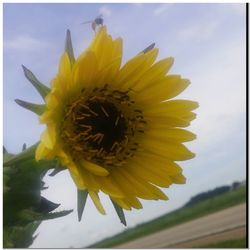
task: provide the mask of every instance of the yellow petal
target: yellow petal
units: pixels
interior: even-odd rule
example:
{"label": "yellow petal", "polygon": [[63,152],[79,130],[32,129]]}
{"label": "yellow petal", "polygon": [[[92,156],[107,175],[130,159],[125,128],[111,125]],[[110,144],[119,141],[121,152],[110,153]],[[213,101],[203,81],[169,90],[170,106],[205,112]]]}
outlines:
{"label": "yellow petal", "polygon": [[52,119],[50,118],[54,116],[53,115],[54,112],[50,110],[46,110],[40,117],[39,115],[39,119],[40,123],[47,123]]}
{"label": "yellow petal", "polygon": [[169,114],[176,116],[184,114],[187,112],[191,111],[199,107],[199,105],[197,102],[188,100],[171,100],[165,102],[150,106],[146,107],[148,108],[144,110],[145,114],[164,114],[171,115]]}
{"label": "yellow petal", "polygon": [[164,142],[166,143],[159,142],[155,140],[151,140],[153,141],[146,141],[143,143],[143,147],[147,150],[155,154],[160,156],[164,156],[169,159],[172,160],[176,161],[180,161],[192,159],[195,155],[195,154],[188,150],[184,145],[175,143],[170,143]]}
{"label": "yellow petal", "polygon": [[36,149],[35,156],[36,161],[38,161],[45,158],[49,151],[48,150],[44,145],[41,141],[41,144],[40,142]]}
{"label": "yellow petal", "polygon": [[98,65],[99,69],[101,69],[107,65],[109,64],[111,55],[112,55],[113,49],[113,44],[111,36],[107,35],[103,41],[102,42],[100,47],[99,45],[99,50],[96,54],[96,56],[98,59]]}
{"label": "yellow petal", "polygon": [[149,184],[148,184],[150,187],[152,191],[157,197],[157,199],[166,200],[168,200],[168,198],[165,193],[160,190],[160,189],[153,185]]}
{"label": "yellow petal", "polygon": [[[134,90],[134,86],[135,87],[137,83],[143,75],[150,67],[156,59],[156,58],[158,54],[158,50],[156,47],[145,54],[143,54],[144,58],[145,58],[143,64],[137,66],[131,73],[127,75],[125,79],[121,82],[118,84],[121,84],[123,89],[128,89],[130,88]],[[119,80],[118,81],[119,83]]]}
{"label": "yellow petal", "polygon": [[164,175],[160,174],[159,175],[159,171],[157,171],[157,163],[156,163],[149,168],[147,164],[143,164],[143,162],[140,164],[135,164],[128,166],[127,167],[128,171],[136,177],[140,177],[148,182],[150,182],[158,186],[163,187],[169,187],[172,183],[167,174],[167,172],[166,171]]}
{"label": "yellow petal", "polygon": [[46,147],[49,149],[52,149],[54,145],[55,141],[53,137],[51,136],[53,136],[50,132],[48,127],[41,135],[41,141],[45,146]]}
{"label": "yellow petal", "polygon": [[81,162],[81,166],[83,167],[93,174],[99,176],[105,176],[109,175],[109,171],[104,168],[98,165],[88,161],[82,160]]}
{"label": "yellow petal", "polygon": [[[156,124],[160,124],[165,126],[166,127],[187,127],[190,125],[190,121],[192,120],[181,118],[183,117],[172,117],[167,114],[156,115],[152,114],[153,115],[146,115],[144,116],[146,121],[147,121],[149,125],[149,123]],[[174,114],[169,114],[172,115]]]}
{"label": "yellow petal", "polygon": [[145,188],[142,190],[141,191],[140,184],[136,184],[138,183],[131,177],[130,176],[128,177],[123,174],[119,171],[114,171],[113,175],[114,175],[116,182],[119,186],[126,196],[126,197],[129,196],[133,195],[133,194],[141,198],[146,199],[153,199],[156,197],[150,193],[152,192],[145,191]]}
{"label": "yellow petal", "polygon": [[127,62],[120,70],[116,80],[116,83],[120,85],[125,84],[125,87],[133,86],[133,83],[146,71],[147,71],[152,64],[155,60],[157,56],[159,50],[155,48],[145,54],[140,54],[136,56]]}
{"label": "yellow petal", "polygon": [[113,41],[111,36],[107,34],[106,30],[106,26],[100,28],[95,37],[89,48],[89,50],[93,51],[95,53],[96,57],[98,60],[98,67],[99,71],[103,71],[103,69],[107,67],[110,63],[115,62],[110,69],[109,74],[110,72],[110,78],[112,78],[117,74],[119,67],[120,69],[122,54],[122,39],[119,38]]}
{"label": "yellow petal", "polygon": [[[56,98],[57,103],[56,105],[64,104],[63,103],[64,101],[63,100],[68,98],[69,91],[72,84],[72,75],[71,75],[67,77],[63,77],[63,76],[58,74],[55,78],[51,80],[51,90],[50,94],[53,94],[54,98]],[[51,107],[53,109],[56,107],[52,104]],[[71,79],[68,79],[69,78]]]}
{"label": "yellow petal", "polygon": [[113,197],[119,198],[123,198],[124,196],[124,195],[117,185],[115,185],[115,183],[111,176],[107,176],[105,177],[96,177],[96,180],[100,183],[100,187],[102,191]]}
{"label": "yellow petal", "polygon": [[173,64],[174,60],[175,59],[171,57],[159,61],[156,63],[149,69],[145,73],[137,83],[135,84],[134,89],[139,91],[150,86],[154,86],[158,79],[162,79],[167,73]]}
{"label": "yellow petal", "polygon": [[98,74],[98,79],[96,79],[96,85],[99,86],[103,86],[107,84],[105,83],[113,84],[115,88],[116,86],[116,84],[114,82],[114,78],[117,72],[115,72],[115,68],[117,68],[120,63],[120,58],[115,58],[114,60],[109,63],[111,64],[109,64],[96,74]]}
{"label": "yellow petal", "polygon": [[110,69],[110,73],[112,76],[116,76],[121,65],[122,57],[122,40],[121,38],[117,38],[119,39],[114,40],[113,45],[112,57],[112,61],[114,61],[117,63],[113,64],[111,71]]}
{"label": "yellow petal", "polygon": [[178,142],[185,142],[190,141],[196,139],[196,135],[187,130],[176,128],[166,128],[157,126],[153,127],[152,126],[145,131],[145,135],[150,138],[153,139],[161,141]]}
{"label": "yellow petal", "polygon": [[139,167],[143,165],[143,169],[144,168],[150,169],[154,171],[158,174],[164,176],[174,176],[179,174],[183,171],[182,170],[180,166],[174,162],[168,159],[167,158],[152,154],[147,151],[143,151],[145,152],[139,152],[135,155],[133,160],[136,165],[137,163]]}
{"label": "yellow petal", "polygon": [[140,197],[144,199],[156,199],[160,198],[161,199],[165,199],[163,193],[158,189],[152,185],[142,180],[143,179],[133,177],[133,176],[124,169],[120,167],[119,172],[121,174],[121,178],[119,178],[120,181],[124,180],[129,183],[126,185],[130,185],[132,186],[134,190],[132,193],[136,192],[138,193],[138,197]]}
{"label": "yellow petal", "polygon": [[133,73],[135,69],[136,69],[144,63],[146,59],[145,55],[141,54],[133,58],[128,61],[121,69],[119,73],[119,75],[117,79],[115,80],[119,83],[123,82],[127,79],[129,75]]}
{"label": "yellow petal", "polygon": [[108,56],[107,62],[106,65],[104,64],[99,73],[98,81],[99,83],[101,79],[103,84],[115,82],[114,80],[118,73],[121,65],[122,59],[122,39],[119,38],[112,42],[112,51]]}
{"label": "yellow petal", "polygon": [[[70,86],[71,78],[71,65],[69,57],[67,53],[65,52],[62,56],[60,60],[58,73],[64,80],[65,78],[65,85],[66,83],[69,87]],[[63,87],[66,88],[66,86]]]}
{"label": "yellow petal", "polygon": [[48,109],[52,109],[56,108],[59,104],[59,100],[57,99],[56,95],[53,94],[53,91],[55,91],[54,89],[45,97],[45,101]]}
{"label": "yellow petal", "polygon": [[182,174],[178,174],[180,175],[171,176],[171,180],[172,179],[174,183],[179,184],[185,184],[186,183],[186,179]]}
{"label": "yellow petal", "polygon": [[97,192],[98,191],[100,190],[100,183],[96,180],[95,175],[94,175],[87,170],[83,167],[80,165],[81,166],[77,166],[80,173],[81,177],[83,180],[84,184],[87,188]]}
{"label": "yellow petal", "polygon": [[127,203],[131,206],[137,209],[142,209],[143,207],[140,201],[135,197],[126,197],[125,199],[126,203]]}
{"label": "yellow petal", "polygon": [[89,47],[89,50],[93,51],[98,57],[100,57],[102,52],[103,49],[104,51],[104,47],[103,46],[106,41],[110,36],[107,34],[106,27],[104,26],[100,28],[96,34],[96,35],[93,40]]}
{"label": "yellow petal", "polygon": [[114,202],[119,206],[124,209],[129,210],[131,210],[131,206],[127,204],[128,203],[123,200],[124,199],[119,199],[117,198],[113,197],[111,198],[113,201]]}
{"label": "yellow petal", "polygon": [[91,87],[89,86],[94,87],[95,82],[97,75],[98,67],[98,63],[95,55],[91,50],[90,52],[89,50],[85,52],[79,57],[74,65],[73,72],[73,84],[74,84],[71,88],[73,91],[74,89],[76,93],[79,92],[82,88]]}
{"label": "yellow petal", "polygon": [[187,113],[181,115],[181,118],[187,121],[191,121],[195,119],[197,115],[195,113],[191,112],[187,112]]}
{"label": "yellow petal", "polygon": [[187,79],[181,79],[181,80],[176,82],[174,81],[168,81],[168,79],[163,79],[166,81],[166,85],[167,91],[165,93],[165,97],[164,95],[165,100],[170,99],[175,97],[181,93],[190,85],[190,81]]}
{"label": "yellow petal", "polygon": [[79,173],[77,175],[74,171],[73,172],[71,168],[69,168],[69,171],[72,178],[74,182],[78,189],[82,190],[86,189],[86,186],[83,179]]}
{"label": "yellow petal", "polygon": [[97,192],[89,191],[89,194],[97,209],[100,213],[105,215],[106,213],[100,201],[100,199]]}
{"label": "yellow petal", "polygon": [[185,79],[182,79],[178,76],[170,75],[163,78],[165,79],[160,80],[153,85],[146,89],[141,91],[139,99],[143,106],[151,103],[155,103],[167,100],[174,97],[183,91],[190,83],[190,81]]}

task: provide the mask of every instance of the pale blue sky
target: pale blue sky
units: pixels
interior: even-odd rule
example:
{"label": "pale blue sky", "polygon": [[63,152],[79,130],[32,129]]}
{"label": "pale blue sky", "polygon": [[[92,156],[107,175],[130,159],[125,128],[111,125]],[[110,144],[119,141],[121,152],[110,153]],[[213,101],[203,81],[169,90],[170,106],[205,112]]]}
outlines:
{"label": "pale blue sky", "polygon": [[[143,201],[144,210],[126,212],[128,227],[132,227],[138,223],[149,220],[183,205],[191,196],[214,187],[245,179],[245,146],[246,142],[245,123],[246,82],[245,77],[245,4],[240,4],[4,4],[4,87],[3,92],[4,144],[10,152],[19,152],[24,142],[30,145],[38,141],[43,128],[34,114],[19,107],[13,100],[17,98],[38,103],[43,101],[22,74],[21,63],[31,69],[42,82],[48,84],[57,71],[58,61],[64,49],[65,32],[68,27],[71,31],[76,56],[88,45],[94,34],[89,25],[80,25],[81,22],[90,20],[102,12],[109,31],[113,37],[122,37],[124,41],[124,61],[133,56],[153,42],[160,49],[159,58],[174,56],[176,61],[170,73],[177,73],[191,80],[192,85],[179,97],[198,101],[200,105],[197,118],[189,129],[199,136],[196,141],[187,144],[198,156],[192,160],[180,163],[188,180],[186,185],[174,185],[165,190],[170,199],[166,202]],[[96,241],[126,229],[120,223],[107,198],[101,196],[108,215],[104,216],[98,214],[90,200],[88,199],[82,222],[78,223],[76,211],[67,217],[42,223],[38,230],[39,234],[33,247],[77,247],[86,246]],[[64,172],[54,178],[46,177],[49,189],[43,194],[54,202],[61,203],[60,209],[76,209],[76,189],[68,173]]]}

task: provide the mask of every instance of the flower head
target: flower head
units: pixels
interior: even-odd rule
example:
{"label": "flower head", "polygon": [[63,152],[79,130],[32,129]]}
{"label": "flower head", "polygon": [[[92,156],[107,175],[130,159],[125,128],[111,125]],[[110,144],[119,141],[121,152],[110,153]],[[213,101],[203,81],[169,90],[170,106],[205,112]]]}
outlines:
{"label": "flower head", "polygon": [[87,191],[100,212],[105,213],[97,193],[101,191],[107,194],[115,204],[124,209],[143,208],[138,198],[153,200],[166,200],[167,196],[157,187],[168,187],[174,183],[182,184],[186,182],[180,167],[175,161],[189,160],[195,156],[181,143],[195,139],[195,134],[181,128],[188,126],[196,115],[191,111],[198,107],[198,103],[187,100],[171,100],[186,88],[189,84],[189,80],[183,78],[179,75],[169,75],[168,72],[173,63],[173,58],[168,58],[155,62],[159,49],[151,48],[140,53],[126,63],[121,68],[122,52],[122,42],[120,38],[113,40],[104,27],[99,29],[89,47],[74,61],[67,52],[63,54],[60,61],[58,73],[51,83],[51,90],[45,99],[46,105],[46,110],[40,117],[40,121],[48,126],[41,137],[41,141],[36,151],[36,159],[51,159],[57,157],[63,166],[67,167],[78,189]]}

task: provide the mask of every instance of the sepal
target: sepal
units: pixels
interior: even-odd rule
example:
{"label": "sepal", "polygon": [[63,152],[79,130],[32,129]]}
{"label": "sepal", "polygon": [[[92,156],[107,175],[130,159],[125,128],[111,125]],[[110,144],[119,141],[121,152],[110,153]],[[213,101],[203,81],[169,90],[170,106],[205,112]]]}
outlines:
{"label": "sepal", "polygon": [[45,215],[43,215],[42,220],[48,220],[57,218],[65,216],[71,213],[72,211],[73,213],[73,209],[69,210],[65,210],[57,212],[49,213]]}
{"label": "sepal", "polygon": [[121,223],[125,225],[125,226],[127,225],[124,213],[122,208],[119,206],[111,199],[111,201],[119,218]]}
{"label": "sepal", "polygon": [[53,177],[54,176],[60,172],[66,169],[66,168],[61,165],[60,165],[58,162],[53,170],[49,175],[49,176]]}
{"label": "sepal", "polygon": [[25,76],[31,83],[36,89],[45,101],[45,98],[48,94],[50,92],[50,88],[49,88],[38,80],[32,72],[23,65],[22,66]]}
{"label": "sepal", "polygon": [[144,53],[144,54],[148,52],[154,48],[155,47],[155,43],[153,43],[151,44],[138,54]]}
{"label": "sepal", "polygon": [[79,190],[78,188],[77,193],[77,206],[78,216],[78,220],[81,221],[82,216],[86,202],[88,194],[88,191],[86,190]]}
{"label": "sepal", "polygon": [[70,30],[67,30],[65,44],[65,53],[66,51],[68,55],[71,63],[71,65],[72,67],[75,62],[75,60],[74,53],[72,43]]}
{"label": "sepal", "polygon": [[24,101],[19,99],[15,99],[15,102],[22,107],[31,111],[35,113],[40,116],[41,115],[43,114],[46,108],[45,104],[36,104]]}
{"label": "sepal", "polygon": [[58,218],[69,214],[74,210],[65,210],[57,212],[49,213],[43,213],[37,212],[31,209],[25,209],[21,211],[20,215],[20,219],[26,222],[38,221],[47,220]]}

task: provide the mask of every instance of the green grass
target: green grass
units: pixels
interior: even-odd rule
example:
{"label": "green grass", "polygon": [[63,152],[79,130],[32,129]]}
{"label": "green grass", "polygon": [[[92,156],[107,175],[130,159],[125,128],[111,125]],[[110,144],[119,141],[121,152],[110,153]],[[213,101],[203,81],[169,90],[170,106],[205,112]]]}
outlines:
{"label": "green grass", "polygon": [[241,238],[243,239],[232,240],[224,241],[212,244],[205,245],[197,247],[194,248],[247,248],[246,238]]}
{"label": "green grass", "polygon": [[246,201],[246,187],[244,186],[237,189],[200,202],[191,206],[187,207],[183,207],[174,211],[157,218],[146,223],[141,224],[135,227],[136,228],[129,229],[121,233],[96,243],[87,248],[107,248],[112,247],[143,236],[148,235],[157,231],[168,228],[181,223],[203,216],[208,214],[214,212],[242,203]]}

